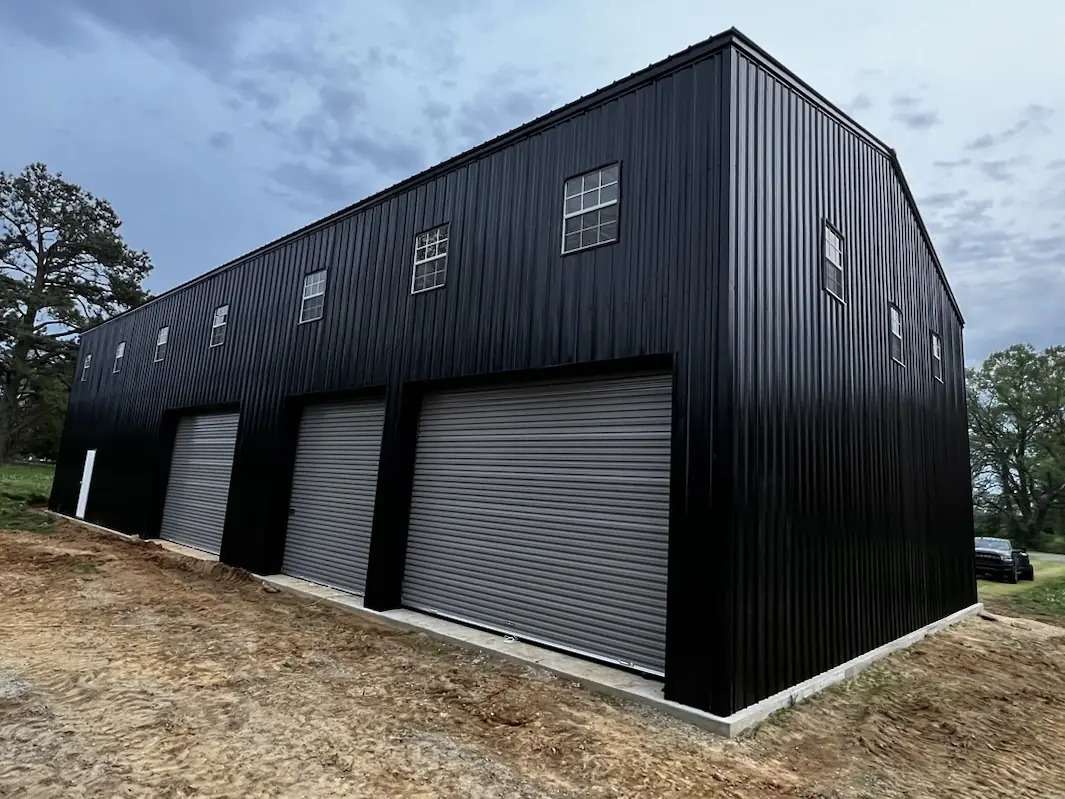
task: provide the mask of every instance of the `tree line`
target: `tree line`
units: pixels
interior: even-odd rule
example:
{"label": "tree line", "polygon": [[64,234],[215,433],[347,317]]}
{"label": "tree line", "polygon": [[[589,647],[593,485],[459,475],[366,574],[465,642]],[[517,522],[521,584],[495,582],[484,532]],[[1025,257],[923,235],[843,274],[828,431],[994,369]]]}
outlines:
{"label": "tree line", "polygon": [[[139,305],[149,297],[142,285],[153,266],[147,252],[130,249],[120,234],[121,221],[110,204],[35,162],[16,174],[0,173],[0,462],[19,457],[53,458],[57,455],[68,395],[75,371],[80,334],[116,314]],[[967,394],[975,524],[979,534],[1007,536],[1026,546],[1037,546],[1056,535],[1065,541],[1065,345],[1038,351],[1024,344],[990,355],[979,367],[967,370]]]}

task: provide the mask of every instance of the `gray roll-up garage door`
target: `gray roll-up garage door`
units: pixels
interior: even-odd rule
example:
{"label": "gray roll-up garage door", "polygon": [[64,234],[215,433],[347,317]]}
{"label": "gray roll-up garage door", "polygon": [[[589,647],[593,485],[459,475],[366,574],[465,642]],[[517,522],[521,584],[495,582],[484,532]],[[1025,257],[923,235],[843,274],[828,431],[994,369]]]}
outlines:
{"label": "gray roll-up garage door", "polygon": [[284,573],[358,593],[363,593],[373,517],[384,410],[381,400],[363,400],[308,406],[301,419],[294,471],[283,567]]}
{"label": "gray roll-up garage door", "polygon": [[177,426],[160,533],[162,538],[217,554],[221,547],[239,418],[236,413],[187,416],[180,419]]}
{"label": "gray roll-up garage door", "polygon": [[664,671],[671,419],[671,375],[657,373],[440,392],[425,397],[419,425],[416,464],[403,587],[405,605],[655,673]]}

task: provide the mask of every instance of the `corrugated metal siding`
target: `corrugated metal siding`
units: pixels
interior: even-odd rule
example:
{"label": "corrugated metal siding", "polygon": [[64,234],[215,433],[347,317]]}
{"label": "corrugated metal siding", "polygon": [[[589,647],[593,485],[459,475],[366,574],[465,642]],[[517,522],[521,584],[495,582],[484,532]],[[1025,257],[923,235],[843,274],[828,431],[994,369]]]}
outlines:
{"label": "corrugated metal siding", "polygon": [[159,537],[216,554],[220,552],[225,524],[234,450],[237,438],[239,414],[232,413],[188,416],[181,418],[177,427]]}
{"label": "corrugated metal siding", "polygon": [[421,417],[403,588],[404,604],[660,673],[664,671],[672,375],[656,374],[452,391],[426,397]]}
{"label": "corrugated metal siding", "polygon": [[[73,387],[65,452],[85,451],[85,441],[107,441],[99,466],[103,474],[90,515],[116,529],[152,532],[151,509],[160,420],[163,410],[239,402],[243,429],[234,485],[234,560],[262,569],[264,553],[279,563],[283,504],[263,503],[263,496],[284,498],[287,489],[282,418],[285,397],[379,385],[395,393],[403,382],[666,353],[687,359],[691,340],[700,363],[706,360],[706,327],[689,321],[688,305],[706,314],[715,227],[706,222],[713,185],[707,181],[721,114],[718,55],[608,101],[510,147],[464,165],[327,227],[258,255],[85,334],[82,349],[107,354],[119,340],[129,341],[122,373],[93,369],[89,381]],[[592,166],[621,160],[624,173],[620,242],[561,257],[562,180]],[[415,233],[443,220],[452,223],[448,281],[445,289],[410,296],[412,244]],[[324,320],[297,326],[302,275],[324,267],[330,270]],[[225,301],[231,306],[226,344],[208,350],[211,312]],[[77,481],[63,458],[56,481],[56,502],[67,507]],[[152,363],[155,335],[161,325],[170,325],[170,349],[165,363]]]}
{"label": "corrugated metal siding", "polygon": [[[862,140],[749,59],[736,55],[732,133],[736,155],[731,191],[735,198],[731,275],[734,324],[730,462],[734,464],[731,582],[735,587],[731,621],[733,681],[726,702],[740,708],[976,601],[973,574],[961,324],[886,155]],[[846,305],[839,304],[820,288],[820,243],[823,220],[829,219],[845,236]],[[888,302],[896,303],[904,312],[906,369],[892,363],[888,349]],[[932,379],[929,330],[943,334],[946,384]]]}
{"label": "corrugated metal siding", "polygon": [[308,406],[304,411],[300,424],[282,570],[288,574],[357,593],[363,593],[370,543],[385,404],[378,398]]}

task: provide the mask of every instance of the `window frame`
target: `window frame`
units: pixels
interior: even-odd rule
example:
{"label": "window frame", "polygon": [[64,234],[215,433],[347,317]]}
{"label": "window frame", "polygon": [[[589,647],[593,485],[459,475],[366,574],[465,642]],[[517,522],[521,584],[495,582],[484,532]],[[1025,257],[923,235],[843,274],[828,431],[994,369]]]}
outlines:
{"label": "window frame", "polygon": [[930,330],[931,358],[932,375],[935,380],[942,384],[944,383],[944,365],[942,339],[941,335],[934,330]]}
{"label": "window frame", "polygon": [[[325,310],[325,298],[328,288],[328,268],[325,268],[303,273],[303,279],[301,289],[301,298],[298,325],[309,324],[323,319]],[[305,318],[305,312],[308,300],[315,299],[319,297],[323,297],[319,315],[313,318]],[[324,275],[321,284],[321,291],[317,293],[308,295],[307,290],[309,279],[318,275]]]}
{"label": "window frame", "polygon": [[[212,314],[212,320],[209,335],[209,349],[220,347],[225,343],[227,335],[228,319],[230,304],[227,302],[216,307]],[[221,324],[218,323],[218,313],[224,309],[225,311]],[[221,330],[221,340],[215,342],[215,334],[216,330]]]}
{"label": "window frame", "polygon": [[90,370],[93,356],[93,352],[87,352],[84,357],[82,363],[80,382],[87,382],[89,370]]}
{"label": "window frame", "polygon": [[112,374],[117,374],[121,373],[121,363],[125,357],[126,340],[122,340],[116,346]]}
{"label": "window frame", "polygon": [[[450,221],[446,221],[417,232],[413,238],[413,259],[410,289],[410,295],[420,294],[446,287],[450,262],[449,257],[451,253],[450,242]],[[446,235],[443,239],[439,238],[433,243],[439,245],[441,240],[448,242],[446,252],[419,260],[417,255],[419,238],[441,228],[446,228]],[[444,282],[436,285],[415,289],[415,283],[417,279],[419,266],[432,263],[444,259]],[[438,270],[434,269],[434,275]]]}
{"label": "window frame", "polygon": [[[560,255],[565,256],[587,251],[602,246],[616,244],[620,241],[621,227],[621,213],[623,160],[618,159],[603,163],[596,167],[582,170],[563,178],[562,207],[562,218],[560,230]],[[605,169],[617,166],[617,179],[612,185],[617,185],[617,196],[612,200],[572,212],[566,212],[566,201],[571,198],[566,196],[566,185],[571,181],[594,173],[602,173]],[[577,218],[587,213],[598,212],[610,207],[617,207],[615,223],[615,237],[607,241],[598,241],[592,244],[582,245],[570,250],[566,250],[566,222],[572,218]],[[580,196],[585,193],[582,186],[581,192],[573,196]],[[598,189],[602,188],[602,179],[600,174],[600,183]],[[604,223],[600,222],[599,227]]]}
{"label": "window frame", "polygon": [[[827,218],[823,220],[820,245],[821,255],[821,284],[824,291],[841,304],[846,305],[847,281],[845,246],[846,239],[838,228]],[[832,264],[833,268],[839,269],[841,294],[838,294],[829,287],[826,278],[827,265],[832,262],[828,259],[827,243],[826,238],[830,231],[839,241],[839,248],[840,264]]]}
{"label": "window frame", "polygon": [[[153,363],[160,363],[164,361],[169,348],[169,335],[170,325],[163,325],[158,329],[153,361]],[[162,348],[162,354],[160,354],[160,348]]]}
{"label": "window frame", "polygon": [[[889,302],[888,306],[889,310],[889,323],[888,327],[889,337],[889,356],[894,363],[904,368],[907,366],[903,359],[904,355],[904,342],[905,326],[904,317],[900,308],[894,303]],[[899,344],[899,357],[896,359],[891,346],[892,340],[897,340]],[[896,335],[892,326],[896,313],[899,321],[899,333]]]}

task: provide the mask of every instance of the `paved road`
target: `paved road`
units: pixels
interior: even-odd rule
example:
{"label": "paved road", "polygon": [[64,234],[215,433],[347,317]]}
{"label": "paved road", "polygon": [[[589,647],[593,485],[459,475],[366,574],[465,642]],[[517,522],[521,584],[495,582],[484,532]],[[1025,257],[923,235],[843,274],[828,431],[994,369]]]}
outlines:
{"label": "paved road", "polygon": [[1065,562],[1065,554],[1041,553],[1043,552],[1030,551],[1030,555],[1045,560],[1056,562]]}

